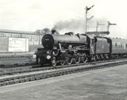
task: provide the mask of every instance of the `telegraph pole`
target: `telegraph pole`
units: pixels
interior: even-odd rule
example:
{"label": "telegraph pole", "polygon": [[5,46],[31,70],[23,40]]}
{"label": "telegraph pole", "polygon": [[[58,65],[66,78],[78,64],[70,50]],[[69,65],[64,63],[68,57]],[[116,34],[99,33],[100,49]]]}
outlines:
{"label": "telegraph pole", "polygon": [[87,7],[86,5],[85,12],[85,32],[87,35],[87,21],[93,18],[93,16],[92,16],[88,19],[87,17],[88,11],[94,7],[94,5],[90,6],[92,7]]}

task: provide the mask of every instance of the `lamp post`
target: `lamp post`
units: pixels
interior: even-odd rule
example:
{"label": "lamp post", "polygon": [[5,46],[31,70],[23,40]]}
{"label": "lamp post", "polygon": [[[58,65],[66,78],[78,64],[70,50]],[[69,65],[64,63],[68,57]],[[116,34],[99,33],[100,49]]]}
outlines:
{"label": "lamp post", "polygon": [[85,33],[87,33],[87,21],[93,18],[93,16],[92,16],[88,19],[87,17],[88,11],[94,7],[94,5],[90,6],[92,7],[87,7],[86,5],[85,12]]}

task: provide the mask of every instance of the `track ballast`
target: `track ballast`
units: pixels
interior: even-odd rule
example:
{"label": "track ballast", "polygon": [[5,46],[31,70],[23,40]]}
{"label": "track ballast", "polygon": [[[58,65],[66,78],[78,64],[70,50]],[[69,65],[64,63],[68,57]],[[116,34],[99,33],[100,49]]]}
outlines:
{"label": "track ballast", "polygon": [[[126,64],[127,63],[127,59],[114,59],[116,60],[100,61],[96,62],[88,63],[84,65],[83,64],[77,65],[76,64],[74,65],[66,66],[62,67],[64,66],[59,66],[55,68],[53,67],[49,67],[46,69],[42,68],[38,68],[38,70],[36,69],[28,73],[24,73],[24,72],[20,74],[9,75],[3,76],[0,77],[0,86],[4,86],[14,84],[21,83],[25,82],[38,80],[42,79],[46,79],[46,78],[59,76],[73,73],[85,71],[98,69],[112,67],[123,64]],[[41,69],[43,70],[40,70]]]}

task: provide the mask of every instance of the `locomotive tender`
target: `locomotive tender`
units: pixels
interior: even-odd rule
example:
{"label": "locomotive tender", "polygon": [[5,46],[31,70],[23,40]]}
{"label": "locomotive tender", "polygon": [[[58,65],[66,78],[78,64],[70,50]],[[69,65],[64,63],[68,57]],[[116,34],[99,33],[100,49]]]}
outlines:
{"label": "locomotive tender", "polygon": [[58,64],[62,65],[78,63],[84,63],[88,61],[95,60],[109,59],[112,57],[127,56],[127,40],[119,39],[111,39],[106,37],[94,36],[92,37],[86,34],[77,34],[75,35],[71,32],[67,33],[64,34],[66,35],[54,34],[45,34],[42,39],[42,42],[43,48],[38,48],[37,52],[36,53],[36,62],[41,65],[48,64],[55,66]]}

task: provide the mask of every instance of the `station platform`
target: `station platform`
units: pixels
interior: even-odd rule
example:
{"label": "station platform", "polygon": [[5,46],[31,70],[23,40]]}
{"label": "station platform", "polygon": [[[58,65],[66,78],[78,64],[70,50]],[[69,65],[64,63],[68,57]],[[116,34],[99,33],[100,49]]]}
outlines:
{"label": "station platform", "polygon": [[8,86],[2,87],[0,87],[0,100],[127,100],[127,65],[120,65],[122,66],[118,66],[110,68],[101,69],[89,71],[87,71],[80,73],[76,73],[62,76],[46,79],[37,81],[22,83]]}

